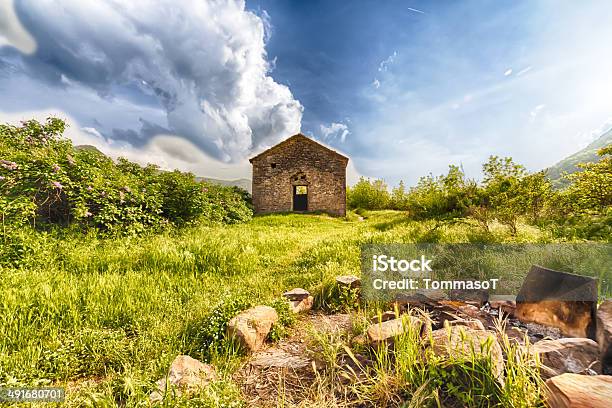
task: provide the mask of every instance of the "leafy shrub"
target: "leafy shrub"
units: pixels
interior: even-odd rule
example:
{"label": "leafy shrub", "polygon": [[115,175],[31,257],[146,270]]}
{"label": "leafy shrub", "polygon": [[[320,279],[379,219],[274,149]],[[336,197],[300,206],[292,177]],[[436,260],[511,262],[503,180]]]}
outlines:
{"label": "leafy shrub", "polygon": [[571,183],[566,193],[568,199],[566,202],[570,205],[573,212],[595,212],[601,214],[605,214],[612,206],[612,144],[599,150],[597,155],[601,156],[601,160],[596,163],[587,163],[577,165],[583,170],[567,176]]}
{"label": "leafy shrub", "polygon": [[249,219],[252,214],[247,193],[236,188],[219,186],[197,181],[192,174],[177,171],[165,172],[153,165],[142,167],[137,164],[121,158],[115,162],[92,147],[74,147],[70,141],[62,137],[66,124],[59,119],[50,118],[44,124],[33,120],[23,122],[21,126],[0,125],[0,216],[3,226],[10,225],[18,227],[28,224],[38,228],[50,225],[77,225],[83,228],[94,228],[104,233],[137,234],[171,225],[180,226],[202,220],[227,223],[243,222]]}
{"label": "leafy shrub", "polygon": [[222,351],[226,339],[225,334],[229,321],[240,312],[250,307],[252,303],[249,297],[243,296],[237,296],[225,300],[220,303],[209,313],[204,318],[193,321],[188,325],[185,332],[187,353],[188,354],[200,359],[209,360],[214,354]]}
{"label": "leafy shrub", "polygon": [[121,330],[110,330],[84,329],[77,336],[62,338],[60,345],[41,354],[41,358],[37,363],[37,369],[50,379],[56,379],[97,376],[105,375],[108,370],[121,371],[129,360],[129,340]]}
{"label": "leafy shrub", "polygon": [[415,187],[411,188],[406,198],[404,198],[405,204],[403,204],[413,217],[418,219],[433,218],[446,218],[463,217],[467,215],[469,208],[480,201],[477,185],[474,181],[467,179],[461,169],[456,166],[450,166],[448,174],[437,177],[430,176],[422,177]]}
{"label": "leafy shrub", "polygon": [[279,317],[278,321],[274,324],[268,336],[273,341],[277,341],[287,336],[287,328],[291,326],[295,323],[296,319],[295,314],[291,311],[289,303],[285,298],[277,298],[270,302],[269,306],[273,307],[276,311]]}
{"label": "leafy shrub", "polygon": [[16,268],[27,266],[32,255],[34,255],[38,247],[37,242],[21,232],[11,229],[0,233],[0,266]]}
{"label": "leafy shrub", "polygon": [[359,288],[350,288],[344,285],[340,285],[335,281],[328,280],[320,285],[320,287],[315,291],[314,300],[314,307],[329,313],[344,313],[356,310],[360,307]]}
{"label": "leafy shrub", "polygon": [[375,210],[388,208],[390,203],[390,196],[387,190],[387,185],[381,180],[370,180],[362,177],[356,185],[350,188],[347,188],[347,201],[349,208],[358,209]]}

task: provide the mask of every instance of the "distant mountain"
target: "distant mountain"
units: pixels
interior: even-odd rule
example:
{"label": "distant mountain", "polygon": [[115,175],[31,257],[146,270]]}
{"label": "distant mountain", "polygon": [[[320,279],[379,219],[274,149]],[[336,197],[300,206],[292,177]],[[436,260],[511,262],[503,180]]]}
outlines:
{"label": "distant mountain", "polygon": [[196,180],[201,181],[209,182],[210,183],[217,184],[225,186],[236,186],[241,188],[251,193],[251,180],[242,178],[233,180],[224,180],[211,178],[201,177],[196,177]]}
{"label": "distant mountain", "polygon": [[567,184],[567,180],[563,179],[562,176],[564,172],[573,173],[580,170],[576,165],[579,163],[592,162],[597,162],[601,158],[596,154],[599,149],[612,143],[612,128],[606,131],[598,138],[583,149],[573,154],[562,160],[548,169],[548,175],[555,187],[562,187]]}
{"label": "distant mountain", "polygon": [[101,155],[105,155],[99,149],[94,146],[90,145],[76,145],[74,146],[75,150],[90,151],[96,152],[97,153]]}

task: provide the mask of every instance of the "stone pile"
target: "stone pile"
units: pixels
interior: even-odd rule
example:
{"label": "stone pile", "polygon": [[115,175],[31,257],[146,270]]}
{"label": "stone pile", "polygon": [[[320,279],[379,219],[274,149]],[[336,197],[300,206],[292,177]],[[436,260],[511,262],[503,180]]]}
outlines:
{"label": "stone pile", "polygon": [[[473,352],[491,360],[492,368],[500,383],[504,382],[505,357],[499,342],[506,339],[499,334],[499,329],[503,327],[508,338],[529,353],[539,356],[541,377],[546,381],[547,405],[552,408],[571,407],[609,407],[612,400],[612,366],[612,301],[605,301],[597,307],[596,301],[553,301],[537,299],[537,279],[532,276],[525,283],[533,286],[515,300],[493,300],[484,295],[475,301],[451,299],[439,291],[418,292],[409,298],[398,299],[391,305],[393,309],[381,313],[369,321],[365,334],[354,337],[351,344],[373,349],[381,345],[394,346],[400,336],[411,335],[420,338],[422,348],[442,357],[471,357]],[[321,364],[313,360],[304,343],[303,330],[297,329],[292,337],[266,347],[266,338],[279,317],[274,307],[259,305],[239,313],[229,321],[226,335],[236,339],[250,354],[249,361],[240,372],[243,377],[242,384],[264,399],[276,398],[262,393],[276,393],[278,377],[294,378],[301,388],[302,379],[314,377]],[[187,356],[178,356],[173,362],[166,377],[157,381],[158,389],[151,394],[151,402],[160,402],[169,387],[178,394],[200,390],[218,378],[214,368]],[[295,288],[283,294],[292,312],[305,314],[299,321],[324,331],[345,332],[350,330],[352,316],[348,314],[325,315],[311,312],[314,300],[307,290]],[[358,277],[349,275],[336,277],[336,284],[342,288],[359,291],[362,283]],[[548,270],[545,275],[549,282],[557,282],[570,291],[573,277],[551,275]],[[593,294],[593,287],[589,280],[579,279],[583,291],[582,296]],[[368,364],[357,351],[352,358]],[[499,316],[503,316],[506,323],[500,327],[498,322]]]}

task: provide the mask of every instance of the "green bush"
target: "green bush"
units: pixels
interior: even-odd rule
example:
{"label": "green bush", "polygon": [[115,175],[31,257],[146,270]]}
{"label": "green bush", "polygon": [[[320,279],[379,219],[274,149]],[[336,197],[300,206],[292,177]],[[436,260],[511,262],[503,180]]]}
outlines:
{"label": "green bush", "polygon": [[33,120],[23,122],[21,126],[0,125],[0,219],[4,228],[0,233],[7,237],[6,226],[20,227],[27,224],[40,229],[55,225],[76,225],[82,228],[93,228],[107,234],[138,234],[172,225],[180,226],[204,220],[216,222],[233,223],[247,221],[252,215],[248,193],[233,187],[225,187],[197,181],[192,174],[177,171],[165,172],[153,165],[143,167],[120,157],[116,162],[91,147],[74,147],[70,141],[62,137],[66,124],[59,119],[50,118],[44,124]]}
{"label": "green bush", "polygon": [[[480,197],[477,184],[472,180],[467,179],[461,169],[456,166],[450,166],[448,174],[437,177],[430,176],[422,177],[419,181],[416,186],[410,189],[408,195],[403,199],[405,207],[413,217],[418,219],[437,218],[453,218],[466,216],[470,207],[480,202]],[[399,195],[398,191],[395,195]]]}
{"label": "green bush", "polygon": [[295,323],[296,319],[294,312],[291,311],[289,303],[285,298],[276,298],[268,305],[275,309],[279,317],[278,321],[274,324],[268,336],[272,341],[277,341],[287,336],[288,331],[287,328],[291,326]]}
{"label": "green bush", "polygon": [[389,208],[390,202],[390,196],[385,183],[381,180],[370,180],[362,177],[356,185],[350,188],[347,188],[347,199],[348,207],[354,209],[358,209],[375,210]]}
{"label": "green bush", "polygon": [[568,198],[566,202],[571,208],[573,212],[584,213],[592,213],[605,214],[612,206],[612,144],[599,150],[598,153],[601,159],[598,163],[585,163],[577,165],[583,170],[567,176],[571,183],[566,192]]}
{"label": "green bush", "polygon": [[351,288],[344,285],[340,285],[334,280],[328,280],[320,284],[320,285],[314,293],[314,308],[331,313],[347,313],[359,309],[360,303],[359,288]]}
{"label": "green bush", "polygon": [[250,307],[252,303],[250,299],[246,296],[237,296],[225,300],[220,303],[209,313],[202,319],[196,319],[188,324],[184,334],[186,345],[186,353],[202,360],[210,361],[212,356],[223,351],[227,344],[225,344],[226,338],[226,331],[229,321],[240,312]]}

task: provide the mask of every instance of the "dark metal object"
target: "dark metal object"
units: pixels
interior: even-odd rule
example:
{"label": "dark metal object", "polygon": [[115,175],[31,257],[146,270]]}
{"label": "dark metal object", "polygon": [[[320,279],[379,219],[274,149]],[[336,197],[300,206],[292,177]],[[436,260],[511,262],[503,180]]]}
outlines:
{"label": "dark metal object", "polygon": [[570,301],[587,301],[596,303],[598,298],[598,282],[596,278],[577,275],[545,268],[537,265],[533,265],[524,281],[516,300],[518,302],[537,302],[545,300]]}

